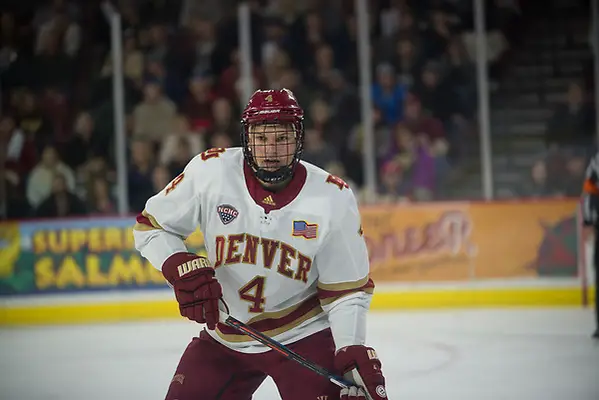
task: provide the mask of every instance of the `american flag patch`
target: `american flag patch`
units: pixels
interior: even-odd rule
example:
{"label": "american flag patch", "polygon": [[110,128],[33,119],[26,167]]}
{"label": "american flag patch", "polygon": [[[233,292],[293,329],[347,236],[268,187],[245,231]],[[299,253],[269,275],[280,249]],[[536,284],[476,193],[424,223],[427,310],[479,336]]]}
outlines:
{"label": "american flag patch", "polygon": [[318,224],[310,224],[305,221],[293,221],[293,229],[292,236],[299,237],[303,237],[307,239],[316,239],[317,235]]}

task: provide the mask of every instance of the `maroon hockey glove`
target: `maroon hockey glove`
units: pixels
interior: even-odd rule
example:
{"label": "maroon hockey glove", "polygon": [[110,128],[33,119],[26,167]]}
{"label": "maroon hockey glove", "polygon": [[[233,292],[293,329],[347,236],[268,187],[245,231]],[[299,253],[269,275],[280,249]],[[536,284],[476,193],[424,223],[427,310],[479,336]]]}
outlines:
{"label": "maroon hockey glove", "polygon": [[335,368],[343,374],[348,379],[356,383],[356,387],[341,390],[341,400],[378,400],[387,399],[385,384],[385,379],[381,370],[381,363],[378,358],[375,351],[370,347],[359,345],[347,346],[338,350],[335,356]]}
{"label": "maroon hockey glove", "polygon": [[181,315],[199,323],[206,323],[208,328],[214,330],[219,319],[219,300],[222,296],[222,289],[215,277],[215,272],[207,258],[190,253],[176,253],[169,257],[162,266],[162,272],[164,276],[174,288],[175,295],[178,302]]}

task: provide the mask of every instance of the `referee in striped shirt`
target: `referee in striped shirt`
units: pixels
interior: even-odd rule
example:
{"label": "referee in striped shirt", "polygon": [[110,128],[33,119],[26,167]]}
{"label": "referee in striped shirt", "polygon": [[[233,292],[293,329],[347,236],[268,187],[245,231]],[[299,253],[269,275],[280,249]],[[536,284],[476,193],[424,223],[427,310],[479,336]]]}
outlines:
{"label": "referee in striped shirt", "polygon": [[593,260],[595,279],[595,302],[596,328],[592,338],[599,339],[599,152],[592,157],[587,169],[583,186],[583,207],[584,237],[591,237],[594,242],[593,253]]}

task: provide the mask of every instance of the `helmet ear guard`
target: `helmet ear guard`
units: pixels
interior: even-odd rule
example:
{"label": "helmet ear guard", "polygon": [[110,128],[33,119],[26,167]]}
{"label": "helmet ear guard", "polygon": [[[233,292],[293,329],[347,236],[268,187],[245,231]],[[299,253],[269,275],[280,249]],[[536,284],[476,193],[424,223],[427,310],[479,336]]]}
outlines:
{"label": "helmet ear guard", "polygon": [[[241,123],[242,127],[241,134],[241,141],[245,161],[251,168],[258,179],[267,183],[278,183],[286,180],[291,177],[303,151],[304,139],[304,113],[291,91],[287,89],[279,90],[257,90],[251,97],[242,114]],[[259,166],[253,153],[250,141],[250,127],[271,124],[291,125],[295,135],[295,148],[291,162],[287,165],[280,167],[274,171],[265,169]]]}

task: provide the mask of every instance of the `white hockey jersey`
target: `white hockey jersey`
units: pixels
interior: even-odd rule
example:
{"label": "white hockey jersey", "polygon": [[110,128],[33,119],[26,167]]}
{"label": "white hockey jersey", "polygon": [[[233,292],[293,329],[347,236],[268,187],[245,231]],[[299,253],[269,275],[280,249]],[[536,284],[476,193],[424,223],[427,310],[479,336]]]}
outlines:
{"label": "white hockey jersey", "polygon": [[[352,344],[363,344],[365,333],[355,322],[365,318],[374,286],[369,277],[369,263],[356,200],[351,190],[343,181],[308,163],[298,164],[293,180],[286,188],[278,192],[267,191],[258,182],[244,161],[242,148],[210,149],[191,160],[182,174],[149,200],[134,229],[136,247],[158,270],[168,257],[177,252],[187,252],[183,240],[199,227],[203,234],[208,257],[215,269],[217,278],[223,289],[223,297],[230,309],[231,315],[285,344],[296,341],[331,326],[337,348]],[[216,340],[235,350],[251,353],[269,350],[265,346],[223,324],[218,324],[216,331],[208,331]]]}

